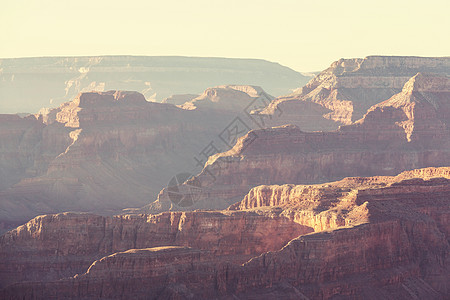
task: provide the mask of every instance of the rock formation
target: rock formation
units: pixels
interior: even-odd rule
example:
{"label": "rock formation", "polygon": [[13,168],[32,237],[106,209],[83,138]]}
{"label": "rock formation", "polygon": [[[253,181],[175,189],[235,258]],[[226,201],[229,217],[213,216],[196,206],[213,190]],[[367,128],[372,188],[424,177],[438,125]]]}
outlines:
{"label": "rock formation", "polygon": [[[450,165],[450,100],[450,77],[418,73],[408,81],[400,93],[381,103],[371,107],[361,120],[332,132],[304,132],[294,126],[286,126],[268,129],[255,130],[242,137],[231,150],[210,157],[203,170],[196,178],[202,189],[196,193],[192,209],[213,207],[224,208],[239,200],[253,187],[258,185],[291,183],[295,184],[324,182],[341,179],[348,176],[392,175],[405,170],[430,166],[443,166]],[[160,192],[157,201],[146,208],[153,212],[169,209],[180,209],[171,203],[166,189]],[[188,184],[178,187],[182,192]]]}
{"label": "rock formation", "polygon": [[450,169],[446,167],[422,169],[404,172],[396,176],[354,177],[326,184],[303,186],[289,185],[256,187],[240,202],[221,212],[174,212],[157,215],[132,215],[107,218],[93,215],[65,214],[39,217],[0,237],[1,285],[0,295],[4,299],[60,298],[137,299],[189,298],[196,299],[248,299],[259,298],[333,299],[337,297],[377,299],[444,299],[450,291],[448,285],[449,271]]}
{"label": "rock formation", "polygon": [[14,282],[29,281],[45,281],[58,279],[84,272],[94,261],[108,255],[126,250],[167,246],[184,246],[209,251],[214,258],[243,263],[252,257],[267,251],[278,250],[291,239],[305,233],[312,232],[311,228],[296,223],[283,216],[266,216],[255,213],[225,211],[221,212],[168,212],[157,215],[125,215],[110,217],[105,217],[89,214],[64,213],[60,214],[39,216],[1,237],[0,272],[0,282],[3,287]]}
{"label": "rock formation", "polygon": [[293,94],[277,98],[269,107],[261,112],[264,115],[270,115],[276,120],[277,116],[276,109],[288,113],[282,117],[306,131],[313,129],[307,123],[299,124],[295,123],[297,113],[313,107],[312,113],[303,113],[307,115],[321,113],[325,119],[335,121],[321,124],[321,130],[336,129],[339,124],[348,125],[362,117],[370,107],[401,92],[404,85],[410,78],[419,72],[434,73],[445,75],[450,75],[450,58],[446,57],[439,58],[425,57],[394,57],[370,56],[363,59],[341,59],[335,62],[327,69],[323,71],[303,87],[297,90]]}
{"label": "rock formation", "polygon": [[82,93],[71,102],[62,104],[60,108],[49,111],[44,115],[22,119],[14,115],[1,123],[4,137],[1,161],[4,167],[2,177],[9,180],[2,181],[0,222],[19,224],[34,216],[45,213],[53,213],[71,210],[80,211],[96,211],[100,213],[110,213],[127,207],[142,206],[149,202],[160,189],[166,186],[172,176],[187,169],[191,169],[195,162],[192,157],[224,128],[232,117],[225,115],[202,115],[196,112],[185,111],[169,104],[147,102],[142,94],[131,92],[113,92]]}

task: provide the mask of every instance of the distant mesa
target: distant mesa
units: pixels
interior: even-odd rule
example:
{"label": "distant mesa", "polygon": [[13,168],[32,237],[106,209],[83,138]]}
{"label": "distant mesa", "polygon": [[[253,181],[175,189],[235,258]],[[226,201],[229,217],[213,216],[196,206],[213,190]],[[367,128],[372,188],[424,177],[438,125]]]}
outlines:
{"label": "distant mesa", "polygon": [[262,100],[258,105],[263,105],[262,108],[269,104],[274,98],[274,97],[265,92],[261,87],[245,85],[224,85],[206,89],[203,94],[179,106],[182,108],[190,110],[199,108],[202,109],[217,109],[236,112],[237,114],[245,112],[246,108],[250,107],[255,100]]}
{"label": "distant mesa", "polygon": [[[0,63],[2,71],[0,75],[0,98],[9,100],[0,103],[0,113],[36,112],[43,107],[55,108],[62,103],[72,100],[79,92],[118,90],[132,90],[140,92],[150,101],[160,102],[173,95],[186,94],[199,94],[207,88],[232,83],[263,86],[269,93],[277,96],[289,93],[294,89],[304,84],[311,78],[284,66],[269,61],[254,59],[215,58],[161,56],[90,56],[86,57],[56,57],[1,59]],[[13,75],[15,81],[10,81]]]}

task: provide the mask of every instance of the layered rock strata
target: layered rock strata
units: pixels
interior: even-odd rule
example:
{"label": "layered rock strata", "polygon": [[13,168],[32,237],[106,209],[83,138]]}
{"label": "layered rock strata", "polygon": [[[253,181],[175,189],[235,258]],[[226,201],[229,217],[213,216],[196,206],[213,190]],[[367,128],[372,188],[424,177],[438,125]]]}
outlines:
{"label": "layered rock strata", "polygon": [[[41,217],[3,236],[0,241],[2,257],[6,254],[10,266],[21,266],[15,274],[34,273],[39,282],[16,277],[16,283],[7,282],[0,293],[6,299],[58,298],[143,299],[183,298],[254,299],[279,297],[302,299],[333,299],[337,297],[357,299],[444,299],[449,292],[448,279],[450,275],[449,266],[450,168],[428,168],[401,173],[397,176],[360,178],[355,177],[321,185],[301,186],[288,185],[256,187],[240,202],[223,212],[168,213],[156,216],[139,216],[117,217],[138,229],[136,235],[123,227],[99,243],[93,237],[102,235],[83,229],[87,220],[105,220],[101,217],[71,214]],[[38,276],[39,272],[49,274],[40,268],[24,267],[24,261],[34,261],[31,256],[41,253],[41,263],[64,261],[71,253],[92,260],[79,275],[58,280]],[[243,229],[237,219],[247,216],[247,224],[251,224],[246,233],[260,238],[248,240],[247,247],[237,247],[239,239],[226,237]],[[180,231],[180,223],[175,222],[176,239],[163,240],[168,237],[155,228],[170,228],[168,219],[185,214],[186,220]],[[279,250],[280,244],[259,243],[288,237],[299,233]],[[73,232],[77,246],[72,245],[74,239],[52,239],[61,234],[67,235],[68,230]],[[105,248],[98,245],[110,245],[111,241],[118,253],[103,255]],[[199,232],[220,234],[216,238],[199,239]],[[213,220],[222,226],[214,226],[205,231],[200,229]],[[236,257],[244,258],[247,253],[255,255],[242,264]],[[262,247],[246,252],[241,250],[258,244]],[[177,238],[190,245],[176,245]],[[91,258],[94,253],[100,254],[96,260]],[[190,231],[188,224],[195,226],[196,230]],[[152,244],[157,239],[160,245]],[[230,254],[232,259],[223,257]],[[7,277],[2,275],[4,284]],[[33,224],[41,224],[33,229]]]}
{"label": "layered rock strata", "polygon": [[225,212],[169,212],[157,215],[126,215],[109,217],[87,214],[67,213],[39,216],[1,237],[0,272],[0,281],[2,286],[21,281],[45,281],[58,279],[84,272],[93,261],[107,255],[132,249],[136,249],[169,246],[185,246],[208,251],[216,258],[242,263],[254,256],[267,251],[278,250],[291,239],[301,234],[312,232],[311,228],[296,223],[283,216],[272,215],[268,216],[252,213],[224,211]]}
{"label": "layered rock strata", "polygon": [[[323,130],[327,130],[333,127],[337,128],[339,124],[348,125],[362,117],[370,107],[400,92],[407,81],[418,72],[435,73],[445,76],[450,75],[450,58],[446,57],[439,58],[427,57],[403,57],[369,56],[363,59],[341,59],[331,64],[329,68],[320,73],[303,87],[297,90],[291,95],[280,97],[273,101],[270,106],[262,112],[276,119],[278,109],[287,112],[283,118],[289,119],[293,125],[298,111],[304,111],[306,107],[316,104],[316,112],[320,111],[325,119],[331,120],[336,122],[323,123]],[[306,123],[301,129],[306,130],[312,130]]]}
{"label": "layered rock strata", "polygon": [[[241,199],[252,187],[263,184],[304,183],[318,183],[341,179],[348,176],[393,175],[405,170],[431,166],[450,166],[450,77],[418,73],[407,82],[401,92],[387,100],[370,108],[363,118],[351,125],[343,126],[333,132],[304,132],[295,126],[286,126],[252,131],[237,141],[236,145],[229,151],[211,156],[201,173],[195,179],[201,188],[194,196],[195,200],[192,208],[225,207]],[[145,208],[153,212],[177,207],[172,204],[167,189],[161,191],[156,202]],[[186,190],[189,186],[189,182],[178,187],[180,191]]]}

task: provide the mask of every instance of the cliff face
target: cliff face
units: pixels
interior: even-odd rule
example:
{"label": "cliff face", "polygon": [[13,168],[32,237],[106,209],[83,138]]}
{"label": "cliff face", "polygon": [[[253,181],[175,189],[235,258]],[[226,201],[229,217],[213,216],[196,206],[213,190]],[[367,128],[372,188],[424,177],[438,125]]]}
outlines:
{"label": "cliff face", "polygon": [[39,216],[14,230],[2,236],[0,242],[0,282],[3,287],[14,282],[54,280],[84,272],[92,262],[110,254],[127,250],[167,246],[185,246],[208,251],[214,258],[242,263],[254,256],[264,252],[278,250],[291,239],[305,233],[312,232],[311,228],[296,223],[283,216],[252,213],[224,211],[224,212],[169,212],[157,215],[129,215],[105,217],[87,214],[63,213],[65,214]]}
{"label": "cliff face", "polygon": [[[315,186],[276,186],[256,187],[243,200],[229,209],[249,209],[271,205],[280,207],[297,222],[325,232],[303,236],[293,240],[280,251],[264,254],[245,263],[245,272],[240,273],[243,282],[249,282],[252,276],[257,276],[256,281],[268,291],[288,291],[293,296],[305,295],[313,299],[318,298],[330,299],[338,295],[342,297],[377,299],[409,299],[415,297],[423,299],[444,299],[449,291],[448,233],[450,208],[449,203],[450,173],[448,168],[429,168],[405,172],[394,177],[348,178],[342,181]],[[249,291],[241,288],[241,297],[259,292],[255,290]]]}
{"label": "cliff face", "polygon": [[[445,75],[450,75],[450,58],[404,57],[392,57],[370,56],[363,59],[341,59],[335,62],[327,69],[322,72],[304,86],[290,95],[277,98],[262,114],[276,115],[275,110],[288,111],[294,111],[299,110],[304,106],[304,102],[312,102],[324,108],[323,117],[336,122],[334,128],[341,124],[347,125],[361,118],[370,107],[402,91],[404,84],[413,76],[419,72],[434,73]],[[334,123],[325,123],[323,129],[328,130]],[[309,127],[299,127],[305,130],[310,130]]]}
{"label": "cliff face", "polygon": [[295,88],[306,83],[310,78],[284,66],[263,60],[215,58],[131,56],[96,56],[92,57],[56,57],[34,58],[0,59],[0,98],[4,100],[0,104],[0,113],[15,113],[34,112],[43,107],[56,107],[64,102],[72,100],[79,92],[118,90],[130,90],[139,91],[148,99],[160,101],[174,94],[199,94],[208,87],[229,84],[253,84],[265,87],[268,92],[277,96],[286,94]]}
{"label": "cliff face", "polygon": [[[268,186],[255,188],[239,203],[222,212],[165,213],[160,215],[117,216],[113,219],[90,215],[69,214],[39,217],[3,236],[0,241],[3,288],[0,293],[3,298],[72,298],[161,299],[165,298],[226,299],[233,297],[238,299],[279,297],[283,298],[328,299],[347,297],[358,299],[444,299],[448,295],[449,262],[450,168],[428,168],[401,173],[397,176],[364,178],[356,177],[326,184],[310,186]],[[75,256],[84,261],[84,270],[74,277],[57,280],[62,274],[51,276],[43,266],[62,263]],[[327,216],[335,216],[334,221],[323,222]],[[323,220],[320,225],[311,222],[314,218]],[[41,261],[34,260],[32,255],[40,255]]]}
{"label": "cliff face", "polygon": [[[446,228],[448,222],[440,216],[447,214],[446,195],[449,191],[450,168],[427,168],[410,171],[406,171],[396,176],[382,176],[365,178],[355,177],[346,178],[340,181],[316,185],[281,185],[259,186],[250,190],[243,200],[232,205],[227,209],[233,211],[269,207],[280,207],[284,209],[283,215],[288,216],[297,223],[310,227],[317,231],[330,230],[345,226],[353,226],[391,217],[396,217],[409,214],[412,210],[408,207],[403,207],[404,211],[400,212],[400,203],[390,203],[398,201],[397,197],[408,197],[414,194],[414,209],[418,209],[422,213],[431,214],[444,234],[449,232]],[[440,202],[436,207],[424,209],[427,205],[423,198],[426,194]],[[442,212],[438,209],[439,205],[443,206]]]}
{"label": "cliff face", "polygon": [[[306,183],[318,183],[341,179],[348,176],[392,175],[406,170],[430,166],[445,166],[450,164],[449,155],[450,143],[449,118],[450,80],[446,77],[419,73],[408,81],[400,93],[381,103],[371,107],[361,120],[332,132],[304,132],[294,126],[286,126],[268,129],[251,131],[237,142],[233,149],[210,157],[205,167],[196,179],[203,188],[197,194],[192,209],[212,207],[223,208],[240,200],[252,187],[263,184]],[[171,204],[167,189],[159,193],[157,202],[148,207],[151,212],[169,208]],[[178,188],[183,190],[187,184]]]}

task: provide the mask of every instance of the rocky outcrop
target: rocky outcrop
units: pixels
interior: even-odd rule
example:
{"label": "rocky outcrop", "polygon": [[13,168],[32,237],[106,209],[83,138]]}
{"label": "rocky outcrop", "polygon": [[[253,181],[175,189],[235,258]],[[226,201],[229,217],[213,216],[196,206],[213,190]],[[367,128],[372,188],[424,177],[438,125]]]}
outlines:
{"label": "rocky outcrop", "polygon": [[[319,74],[307,84],[290,95],[278,98],[272,102],[270,106],[261,113],[277,117],[276,111],[294,111],[301,110],[305,102],[312,102],[322,107],[323,118],[335,121],[334,128],[341,124],[348,125],[362,117],[370,107],[401,92],[404,85],[410,78],[419,72],[434,73],[450,76],[450,58],[446,57],[439,58],[425,57],[404,57],[370,56],[363,59],[341,59],[333,63],[330,67]],[[328,130],[334,123],[324,123],[322,130]],[[311,130],[306,123],[306,127],[299,127],[304,130]]]}
{"label": "rocky outcrop", "polygon": [[[437,217],[440,213],[447,214],[446,194],[450,192],[450,168],[446,168],[429,168],[406,171],[396,176],[360,177],[346,178],[340,181],[316,185],[282,185],[260,186],[251,189],[243,200],[230,206],[227,210],[245,210],[266,207],[281,207],[286,209],[283,214],[289,217],[296,222],[314,229],[314,231],[320,231],[358,225],[374,221],[391,214],[397,217],[399,207],[379,206],[382,202],[387,201],[381,205],[393,205],[388,201],[396,201],[398,197],[413,197],[415,208],[421,210],[426,203],[422,198],[425,194],[441,202],[434,208],[433,217],[438,223],[440,230],[448,234],[447,223],[442,217]],[[408,207],[401,213],[407,215]],[[442,211],[438,212],[439,205],[443,206]]]}
{"label": "rocky outcrop", "polygon": [[[444,299],[448,293],[449,264],[450,168],[418,169],[390,177],[347,178],[338,182],[309,186],[268,186],[255,188],[243,201],[222,212],[165,213],[157,216],[124,216],[106,220],[106,224],[120,220],[124,226],[112,232],[112,244],[118,249],[131,248],[97,258],[78,275],[60,279],[38,277],[39,272],[49,274],[37,267],[35,275],[40,281],[18,282],[4,287],[0,292],[1,298],[70,298],[161,299],[165,298],[226,299],[270,298],[329,299],[340,297],[359,299]],[[85,216],[73,214],[40,217],[2,237],[0,242],[1,260],[17,266],[18,259],[34,261],[31,255],[41,253],[41,263],[54,262],[58,252],[60,262],[73,253],[87,258],[90,250],[102,253],[106,249],[98,245],[110,245],[111,239],[105,238],[99,243],[91,237],[103,235],[86,229],[86,220],[105,220],[97,216]],[[242,264],[236,259],[245,247],[239,247],[238,239],[228,234],[247,234],[252,238],[246,240],[245,246],[264,245],[253,249],[250,253],[261,252]],[[172,242],[162,244],[165,236],[156,228],[173,228]],[[323,227],[310,221],[328,216],[336,215],[337,222],[322,222]],[[301,235],[292,239],[280,249],[282,238],[297,234]],[[250,226],[242,233],[242,217]],[[277,245],[264,243],[275,238],[280,241]],[[232,250],[232,259],[224,259],[228,252]],[[210,236],[202,241],[198,237],[204,235]],[[72,238],[58,239],[59,234]],[[177,217],[186,216],[184,223]],[[313,234],[304,228],[315,229]],[[311,213],[309,217],[301,218],[306,213]],[[152,246],[157,239],[161,244]],[[302,224],[309,221],[311,227]],[[68,250],[59,252],[55,248]],[[29,265],[27,272],[33,273]]]}
{"label": "rocky outcrop", "polygon": [[[79,94],[73,101],[62,104],[57,111],[55,121],[63,124],[67,127],[78,128],[102,124],[104,125],[117,126],[122,124],[131,120],[137,120],[148,119],[159,110],[170,109],[174,110],[171,106],[163,105],[158,103],[148,102],[142,94],[136,92],[124,91],[109,91],[107,92],[92,92]],[[153,110],[149,110],[150,106]]]}
{"label": "rocky outcrop", "polygon": [[[449,155],[450,139],[449,78],[444,76],[419,74],[409,80],[400,93],[385,101],[370,108],[361,120],[332,132],[305,132],[294,126],[288,126],[252,131],[238,141],[233,149],[210,157],[203,170],[196,178],[202,189],[196,193],[192,209],[214,207],[224,208],[240,200],[252,187],[260,185],[289,183],[298,184],[318,183],[341,179],[348,176],[362,176],[391,175],[407,170],[431,166],[443,166],[450,165]],[[157,202],[146,208],[153,212],[166,209],[179,209],[170,202],[167,189],[160,192]],[[189,183],[179,187],[182,192]]]}
{"label": "rocky outcrop", "polygon": [[269,93],[277,96],[287,94],[300,85],[304,84],[311,78],[284,66],[263,60],[249,59],[184,57],[120,56],[93,56],[89,57],[57,57],[0,59],[0,66],[0,113],[36,112],[42,107],[55,107],[74,98],[81,92],[117,90],[132,90],[140,92],[148,99],[160,101],[174,94],[199,94],[208,87],[229,84],[253,84],[265,87]]}

